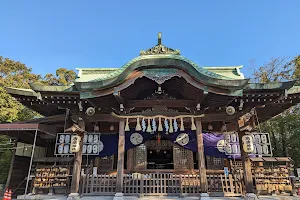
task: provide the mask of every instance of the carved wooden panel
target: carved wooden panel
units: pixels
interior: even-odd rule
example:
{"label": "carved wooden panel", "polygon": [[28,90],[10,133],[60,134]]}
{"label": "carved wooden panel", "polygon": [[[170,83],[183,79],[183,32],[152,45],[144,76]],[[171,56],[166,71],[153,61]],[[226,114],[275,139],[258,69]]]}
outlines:
{"label": "carved wooden panel", "polygon": [[207,156],[206,156],[207,165],[207,169],[220,170],[224,169],[224,158],[213,157]]}
{"label": "carved wooden panel", "polygon": [[143,144],[141,144],[133,149],[133,169],[136,170],[145,170],[147,167],[147,149],[145,145]]}
{"label": "carved wooden panel", "polygon": [[184,148],[178,145],[174,145],[173,148],[173,155],[174,169],[193,169],[193,164],[192,159],[193,161],[193,155],[192,151]]}
{"label": "carved wooden panel", "polygon": [[145,142],[146,148],[147,146],[147,150],[158,150],[156,151],[165,150],[172,150],[173,148],[173,143],[171,141],[167,140],[162,140],[159,142],[158,142],[155,140],[149,140]]}

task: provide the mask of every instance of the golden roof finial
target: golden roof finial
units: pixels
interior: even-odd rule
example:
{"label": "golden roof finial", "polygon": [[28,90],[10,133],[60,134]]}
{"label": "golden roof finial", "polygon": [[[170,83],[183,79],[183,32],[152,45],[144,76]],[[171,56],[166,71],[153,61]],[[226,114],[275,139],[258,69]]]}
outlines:
{"label": "golden roof finial", "polygon": [[158,34],[158,44],[161,45],[162,35],[162,33],[160,31]]}

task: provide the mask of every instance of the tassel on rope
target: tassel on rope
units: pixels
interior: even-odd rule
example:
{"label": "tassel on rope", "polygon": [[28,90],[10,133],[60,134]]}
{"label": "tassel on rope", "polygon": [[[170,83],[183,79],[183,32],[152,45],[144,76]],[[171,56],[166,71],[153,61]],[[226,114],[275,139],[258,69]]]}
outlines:
{"label": "tassel on rope", "polygon": [[129,119],[127,118],[126,120],[125,131],[130,131],[129,124]]}
{"label": "tassel on rope", "polygon": [[142,130],[139,117],[137,118],[137,122],[135,130],[137,131],[141,131]]}
{"label": "tassel on rope", "polygon": [[147,127],[146,125],[145,118],[143,118],[142,121],[142,131],[145,132]]}
{"label": "tassel on rope", "polygon": [[166,132],[167,135],[169,132],[169,127],[168,120],[166,119],[164,119],[164,124]]}
{"label": "tassel on rope", "polygon": [[155,133],[153,132],[157,131],[156,121],[154,117],[152,120],[152,131],[153,129],[152,133]]}
{"label": "tassel on rope", "polygon": [[160,143],[161,139],[161,136],[158,132],[157,138],[157,142]]}
{"label": "tassel on rope", "polygon": [[150,120],[149,118],[148,121],[147,132],[150,133],[152,132]]}
{"label": "tassel on rope", "polygon": [[191,130],[196,130],[196,127],[194,122],[194,118],[192,116],[191,119]]}
{"label": "tassel on rope", "polygon": [[161,119],[162,120],[160,116],[159,119],[158,131],[162,132],[163,130],[162,123]]}
{"label": "tassel on rope", "polygon": [[177,132],[178,130],[178,126],[177,119],[174,119],[174,123],[173,124],[174,128],[174,132]]}
{"label": "tassel on rope", "polygon": [[169,133],[173,133],[174,132],[172,120],[171,118],[170,121]]}
{"label": "tassel on rope", "polygon": [[181,119],[180,131],[184,131],[185,130],[184,127],[183,118],[181,116],[180,120]]}

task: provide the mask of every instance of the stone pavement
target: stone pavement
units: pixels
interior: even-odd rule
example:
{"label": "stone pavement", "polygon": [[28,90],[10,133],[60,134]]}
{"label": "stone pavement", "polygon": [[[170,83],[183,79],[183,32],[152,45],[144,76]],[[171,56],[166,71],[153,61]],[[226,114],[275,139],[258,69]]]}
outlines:
{"label": "stone pavement", "polygon": [[[176,197],[156,196],[147,196],[140,198],[139,198],[135,196],[126,196],[125,195],[124,200],[157,200],[155,199],[164,200],[197,200],[200,198],[198,197],[182,197],[184,198]],[[279,196],[259,196],[258,199],[261,200],[300,200],[300,196],[281,196],[277,195]],[[58,196],[54,195],[52,196],[46,195],[37,195],[33,196],[30,196],[30,199],[41,200],[67,200],[67,196]],[[82,200],[113,200],[113,196],[85,196],[80,199]],[[211,197],[211,200],[241,200],[245,198],[239,197]],[[19,195],[18,199],[24,199],[24,197]]]}

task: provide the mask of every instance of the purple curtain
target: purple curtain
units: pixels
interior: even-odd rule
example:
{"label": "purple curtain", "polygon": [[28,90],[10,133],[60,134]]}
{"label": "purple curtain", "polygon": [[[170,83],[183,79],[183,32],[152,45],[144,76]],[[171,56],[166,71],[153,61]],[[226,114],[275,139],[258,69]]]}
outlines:
{"label": "purple curtain", "polygon": [[[205,155],[209,156],[218,157],[230,158],[232,156],[225,155],[225,153],[224,152],[220,152],[217,147],[217,144],[219,140],[223,140],[224,138],[223,134],[211,133],[205,132],[204,134],[203,132],[204,151]],[[99,153],[100,158],[101,157],[108,156],[115,154],[117,154],[118,150],[118,134],[110,134],[108,135],[105,134],[101,135],[101,141],[102,141],[104,145],[104,147],[103,151]],[[186,130],[183,132],[189,134],[189,143],[183,147],[190,150],[194,152],[197,152],[197,140],[195,131],[190,130]],[[136,146],[137,145],[133,145],[130,141],[130,138],[131,134],[138,132],[133,129],[131,129],[131,131],[125,133],[125,151],[132,148]],[[178,131],[177,132],[170,134],[166,134],[165,130],[164,132],[160,133],[162,136],[176,144],[176,137],[182,132]],[[152,134],[141,131],[137,131],[143,136],[143,143],[157,135],[157,132]]]}

